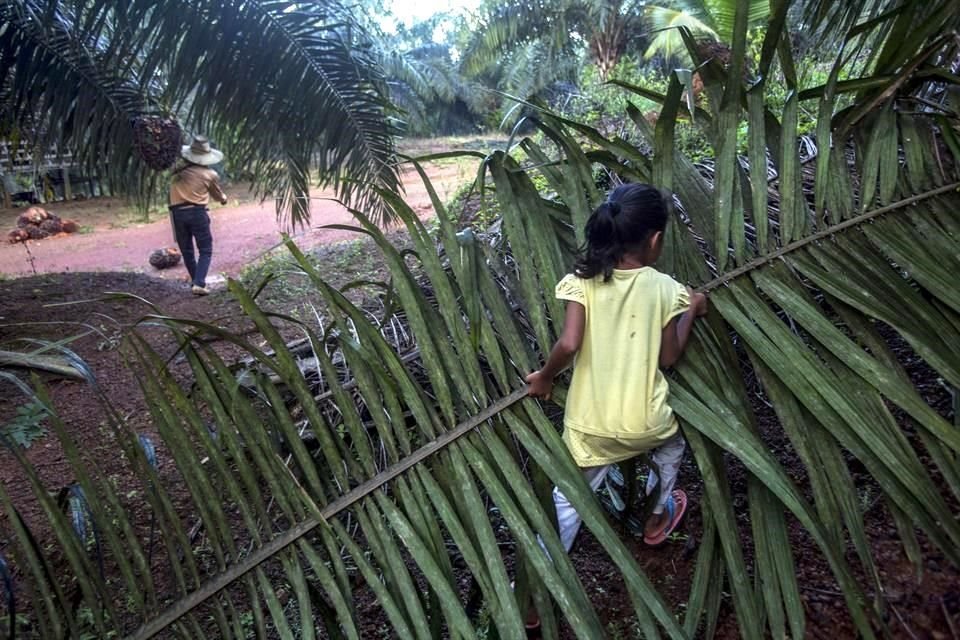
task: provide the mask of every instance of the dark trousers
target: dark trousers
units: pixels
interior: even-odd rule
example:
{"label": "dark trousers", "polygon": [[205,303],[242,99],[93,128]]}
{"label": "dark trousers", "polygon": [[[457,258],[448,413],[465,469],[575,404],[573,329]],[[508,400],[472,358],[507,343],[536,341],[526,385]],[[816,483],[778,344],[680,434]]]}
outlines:
{"label": "dark trousers", "polygon": [[[186,267],[194,285],[202,287],[206,286],[206,277],[211,263],[213,242],[210,227],[210,220],[207,208],[201,205],[171,207],[171,211],[175,237]],[[198,259],[195,258],[194,247],[195,241]]]}

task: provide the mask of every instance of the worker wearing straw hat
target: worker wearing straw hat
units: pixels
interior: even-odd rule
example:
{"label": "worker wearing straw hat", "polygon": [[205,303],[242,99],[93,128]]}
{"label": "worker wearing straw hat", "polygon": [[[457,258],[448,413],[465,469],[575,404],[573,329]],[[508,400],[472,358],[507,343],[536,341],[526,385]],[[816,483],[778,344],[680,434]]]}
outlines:
{"label": "worker wearing straw hat", "polygon": [[[212,238],[208,206],[211,195],[222,204],[226,204],[227,199],[220,186],[218,173],[209,167],[222,161],[223,153],[211,147],[209,140],[202,136],[195,136],[191,144],[182,148],[181,155],[187,163],[174,171],[170,194],[170,209],[175,238],[192,282],[191,292],[195,295],[207,295],[206,280],[212,257]],[[193,253],[196,242],[197,258]]]}

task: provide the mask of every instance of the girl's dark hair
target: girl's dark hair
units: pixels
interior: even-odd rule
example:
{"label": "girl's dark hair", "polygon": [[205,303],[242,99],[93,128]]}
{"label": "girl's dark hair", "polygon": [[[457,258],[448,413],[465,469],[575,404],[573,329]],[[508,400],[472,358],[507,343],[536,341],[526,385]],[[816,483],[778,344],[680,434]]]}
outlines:
{"label": "girl's dark hair", "polygon": [[626,253],[641,248],[653,233],[664,231],[672,205],[672,196],[648,184],[630,183],[619,186],[610,193],[607,200],[592,213],[585,226],[586,242],[575,265],[576,276],[589,279],[602,273],[604,283],[611,278],[613,270]]}

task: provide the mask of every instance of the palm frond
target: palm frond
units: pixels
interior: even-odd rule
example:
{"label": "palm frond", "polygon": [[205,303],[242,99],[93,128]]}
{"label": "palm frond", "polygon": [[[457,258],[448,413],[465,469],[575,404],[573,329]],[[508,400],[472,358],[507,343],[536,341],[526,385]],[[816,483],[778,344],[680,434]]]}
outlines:
{"label": "palm frond", "polygon": [[560,51],[570,47],[570,32],[574,25],[569,21],[567,11],[577,8],[577,3],[566,0],[556,3],[528,2],[522,1],[491,4],[480,15],[474,38],[465,52],[461,64],[467,74],[475,75],[499,61],[516,46],[539,40],[549,49]]}
{"label": "palm frond", "polygon": [[433,51],[434,47],[421,47],[416,49],[404,51],[394,51],[382,57],[381,62],[390,90],[391,99],[396,106],[407,114],[408,120],[414,123],[424,123],[428,121],[427,111],[433,105],[451,105],[465,94],[465,81],[460,76],[458,70],[448,58],[446,47],[439,51]]}
{"label": "palm frond", "polygon": [[[735,17],[739,2],[731,0],[704,0],[697,4],[702,4],[706,14],[709,15],[710,23],[716,31],[720,40],[729,43],[733,41]],[[761,24],[767,19],[771,12],[771,2],[767,0],[750,0],[747,13],[747,22],[750,26]]]}
{"label": "palm frond", "polygon": [[17,123],[22,135],[41,154],[53,146],[70,151],[85,170],[103,177],[115,185],[128,185],[132,194],[141,197],[141,204],[146,205],[156,195],[157,177],[139,160],[135,150],[132,120],[139,115],[162,114],[166,111],[157,85],[134,68],[123,74],[115,65],[110,51],[103,39],[84,37],[77,25],[83,17],[64,5],[39,2],[2,2],[0,6],[0,27],[3,31],[0,47],[0,103],[5,121]]}
{"label": "palm frond", "polygon": [[[700,39],[706,38],[729,44],[733,42],[735,20],[738,3],[726,0],[702,0],[676,3],[680,6],[647,5],[644,15],[647,28],[656,34],[644,54],[647,59],[660,55],[668,59],[675,58],[687,59],[687,48],[680,33],[680,29],[686,29]],[[764,23],[771,14],[770,3],[766,0],[749,0],[746,16],[747,24],[751,26]]]}
{"label": "palm frond", "polygon": [[537,95],[557,81],[571,79],[573,66],[569,60],[557,59],[552,56],[550,51],[542,42],[534,41],[515,49],[508,63],[504,63],[500,85],[503,90],[513,95],[526,97]]}
{"label": "palm frond", "polygon": [[899,2],[883,0],[856,0],[844,3],[831,3],[820,0],[811,0],[802,4],[804,27],[816,35],[817,43],[834,45],[848,40],[857,44],[863,51],[866,65],[875,64],[877,74],[893,71],[934,35],[952,32],[960,24],[955,5],[947,0],[940,0],[927,7],[921,7],[912,2]]}
{"label": "palm frond", "polygon": [[420,49],[401,52],[395,51],[383,58],[382,65],[386,76],[409,86],[416,94],[428,99],[436,98],[445,101],[452,101],[457,95],[460,89],[456,70],[449,61],[430,55],[428,50]]}
{"label": "palm frond", "polygon": [[[249,143],[240,143],[237,161],[252,168],[262,189],[291,198],[304,194],[297,189],[310,182],[309,168],[315,165],[322,183],[334,186],[342,199],[372,210],[375,216],[384,213],[373,195],[372,186],[396,187],[398,183],[392,156],[392,133],[382,77],[369,50],[370,43],[347,18],[347,10],[332,2],[313,4],[271,1],[225,3],[211,15],[198,15],[186,30],[177,12],[166,12],[164,28],[179,35],[167,94],[178,104],[189,104],[190,120],[205,128]],[[196,48],[210,42],[221,43],[211,51]],[[285,167],[281,173],[272,168],[279,163]],[[244,25],[240,30],[227,28],[233,24]],[[299,221],[297,209],[293,210],[294,222]]]}
{"label": "palm frond", "polygon": [[705,22],[696,16],[684,10],[671,9],[659,6],[646,6],[645,19],[649,29],[656,34],[651,40],[644,54],[645,59],[650,59],[655,56],[660,55],[668,59],[673,59],[687,56],[687,49],[680,32],[680,28],[685,28],[695,34],[712,38],[719,38],[717,32]]}
{"label": "palm frond", "polygon": [[[91,611],[93,634],[146,638],[166,630],[183,637],[260,635],[359,638],[370,611],[357,589],[368,589],[389,632],[404,639],[475,635],[477,621],[462,589],[469,582],[499,638],[524,638],[523,607],[533,601],[549,638],[557,635],[559,612],[579,638],[604,638],[605,629],[553,528],[548,493],[555,484],[570,498],[623,580],[642,635],[684,638],[715,631],[725,591],[743,638],[803,637],[816,622],[806,617],[789,512],[821,555],[848,610],[850,633],[869,638],[885,634],[883,584],[856,492],[866,480],[899,532],[910,560],[922,561],[916,528],[946,561],[960,565],[960,524],[957,519],[959,433],[946,414],[930,404],[902,364],[907,358],[954,388],[960,385],[960,292],[956,283],[960,161],[947,138],[954,122],[939,112],[898,109],[945,79],[911,60],[937,43],[924,59],[940,60],[952,45],[934,35],[892,61],[905,78],[857,96],[851,109],[834,113],[835,76],[818,96],[827,136],[797,147],[795,78],[786,107],[772,113],[763,80],[746,91],[735,60],[704,125],[718,163],[693,164],[671,145],[682,97],[680,78],[672,78],[656,128],[633,107],[626,114],[654,154],[527,104],[550,149],[533,137],[483,158],[481,177],[492,181],[503,217],[494,234],[459,234],[430,183],[425,182],[438,218],[436,238],[395,192],[377,192],[410,233],[416,259],[394,247],[364,212],[355,209],[359,231],[372,238],[387,261],[402,315],[383,323],[330,287],[313,262],[289,242],[290,252],[328,306],[321,326],[266,312],[236,281],[229,288],[258,332],[253,340],[198,321],[150,315],[151,332],[162,326],[176,339],[193,379],[188,390],[142,332],[132,332],[125,347],[163,443],[159,449],[178,469],[177,484],[156,471],[136,432],[99,389],[106,421],[148,504],[128,505],[73,443],[39,380],[33,382],[98,527],[119,528],[103,539],[106,579],[24,455],[13,453],[46,519],[45,540],[56,541],[63,554],[56,568],[1,486],[0,499],[16,539],[14,562],[30,579],[38,625],[59,635],[80,633],[71,597]],[[711,295],[712,309],[671,380],[671,399],[704,480],[700,545],[686,609],[679,620],[611,526],[544,411],[517,388],[557,335],[563,307],[550,293],[571,262],[585,216],[601,197],[593,176],[598,166],[609,173],[671,186],[682,213],[669,221],[661,269]],[[214,335],[250,355],[241,376],[201,337]],[[297,359],[277,327],[300,331],[309,347],[309,365]],[[415,337],[415,352],[401,352],[385,338],[394,321]],[[733,57],[743,54],[749,7],[743,2],[734,21]],[[136,533],[136,513],[157,519],[157,550]],[[776,30],[764,51],[789,69],[791,53]],[[178,510],[197,514],[205,544],[195,546]],[[749,158],[730,146],[746,110]],[[739,527],[733,491],[745,492],[751,530]],[[953,18],[918,0],[906,8],[949,23]],[[129,619],[116,609],[118,594],[137,590]],[[736,459],[746,480],[735,486],[726,460]],[[308,431],[320,447],[311,452],[302,436]],[[550,184],[549,198],[537,190],[535,180]]]}

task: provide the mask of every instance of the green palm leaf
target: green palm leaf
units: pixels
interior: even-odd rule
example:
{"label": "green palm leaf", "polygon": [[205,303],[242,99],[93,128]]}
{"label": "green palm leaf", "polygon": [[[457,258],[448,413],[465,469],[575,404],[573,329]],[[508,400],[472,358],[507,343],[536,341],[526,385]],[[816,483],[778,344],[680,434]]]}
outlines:
{"label": "green palm leaf", "polygon": [[653,5],[646,8],[645,17],[651,31],[655,34],[644,54],[645,58],[650,59],[657,55],[670,59],[686,58],[686,46],[678,30],[685,27],[695,34],[712,38],[719,38],[718,34],[709,24],[692,13],[681,9],[674,9]]}
{"label": "green palm leaf", "polygon": [[24,137],[42,151],[56,144],[61,150],[70,151],[85,168],[114,184],[131,186],[130,192],[141,197],[141,204],[146,204],[157,185],[157,177],[137,161],[131,120],[139,115],[163,113],[164,109],[155,85],[137,69],[118,69],[102,42],[80,37],[76,30],[79,17],[68,8],[40,2],[2,2],[0,6],[0,80],[0,108],[6,121],[18,123]]}

